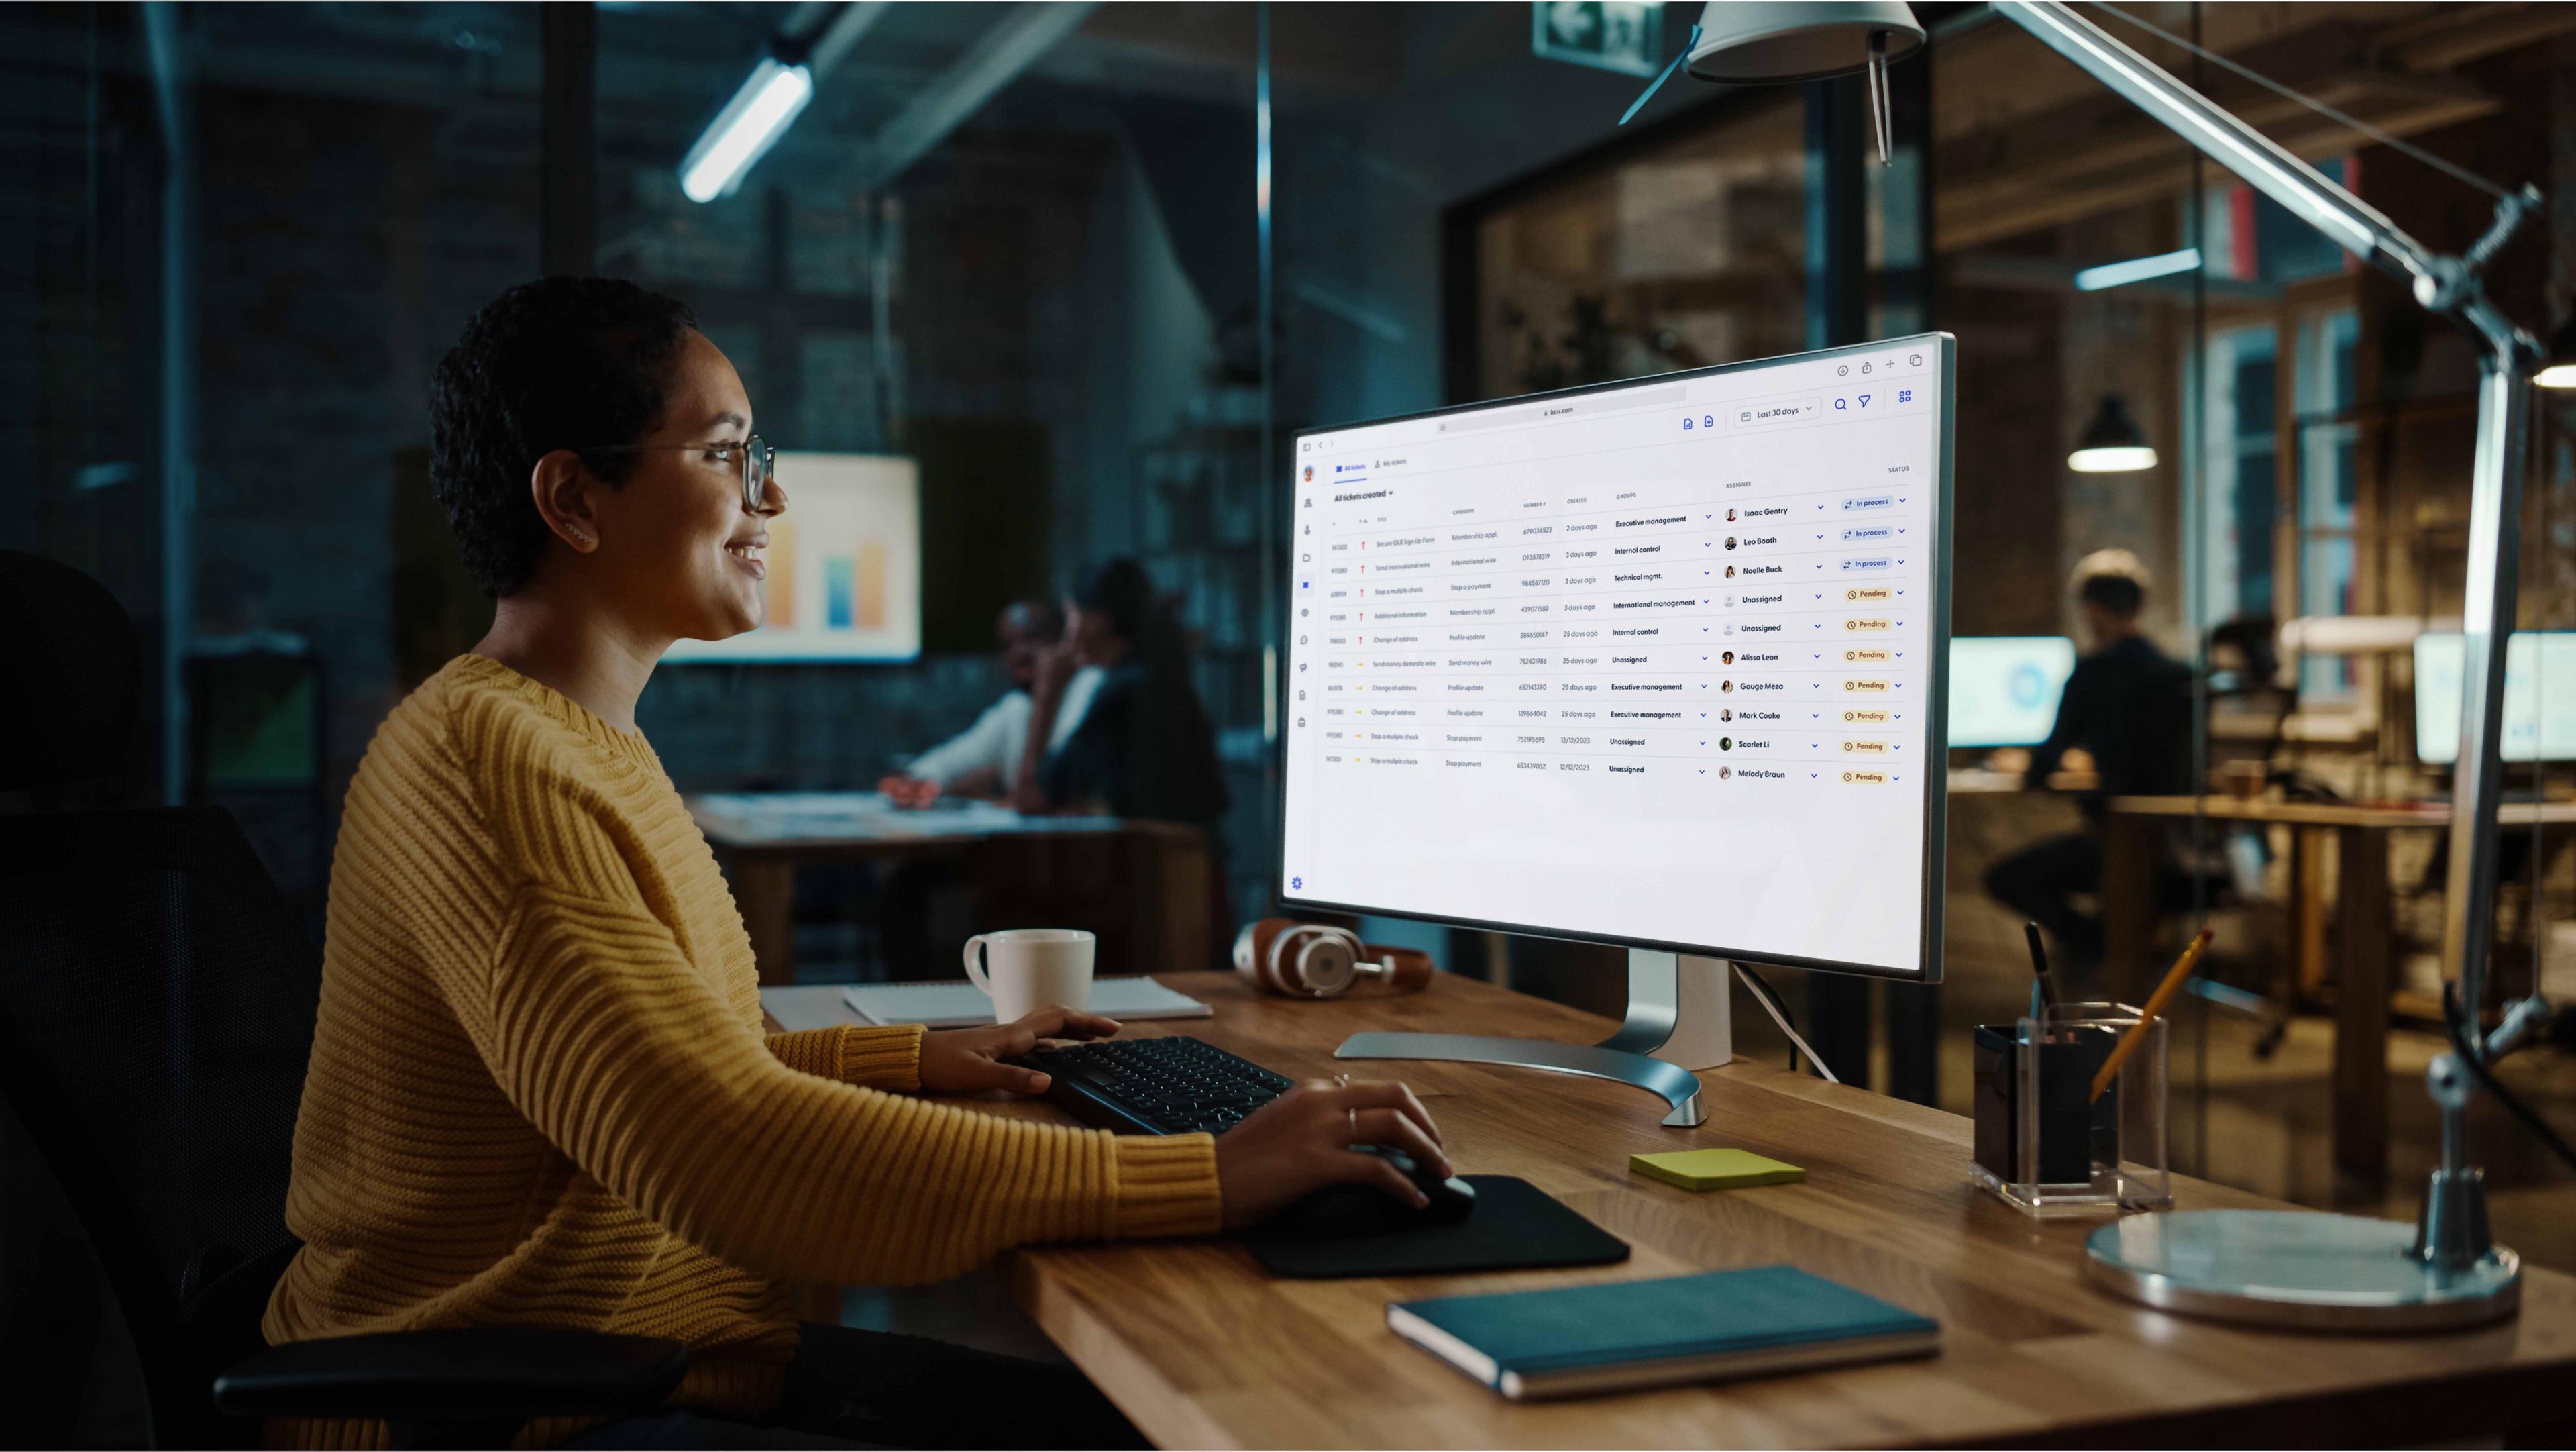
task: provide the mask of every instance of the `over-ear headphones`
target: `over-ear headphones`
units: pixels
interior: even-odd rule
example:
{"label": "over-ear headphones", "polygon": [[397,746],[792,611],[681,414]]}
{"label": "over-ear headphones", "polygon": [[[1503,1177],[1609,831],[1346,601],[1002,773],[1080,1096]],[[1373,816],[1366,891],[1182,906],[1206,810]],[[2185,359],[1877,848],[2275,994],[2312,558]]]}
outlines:
{"label": "over-ear headphones", "polygon": [[1232,960],[1238,972],[1257,989],[1298,997],[1325,998],[1345,993],[1359,979],[1374,979],[1400,992],[1418,991],[1428,985],[1435,968],[1429,955],[1419,950],[1366,944],[1346,928],[1300,923],[1287,918],[1266,918],[1243,928],[1234,944]]}

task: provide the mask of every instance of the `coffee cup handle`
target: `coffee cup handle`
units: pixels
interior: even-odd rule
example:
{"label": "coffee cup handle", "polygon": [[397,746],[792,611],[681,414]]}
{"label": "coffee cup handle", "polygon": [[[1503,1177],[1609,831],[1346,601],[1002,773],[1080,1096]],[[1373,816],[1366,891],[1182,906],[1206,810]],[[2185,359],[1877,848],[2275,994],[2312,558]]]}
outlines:
{"label": "coffee cup handle", "polygon": [[971,936],[965,943],[963,953],[964,970],[969,979],[988,999],[992,997],[993,990],[982,961],[985,935]]}

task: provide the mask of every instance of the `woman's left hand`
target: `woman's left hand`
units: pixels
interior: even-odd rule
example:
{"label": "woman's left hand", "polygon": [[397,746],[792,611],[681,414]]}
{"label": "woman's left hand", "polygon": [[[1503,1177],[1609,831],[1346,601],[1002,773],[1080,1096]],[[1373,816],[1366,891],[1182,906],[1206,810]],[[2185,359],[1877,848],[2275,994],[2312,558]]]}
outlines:
{"label": "woman's left hand", "polygon": [[919,1080],[924,1091],[954,1093],[999,1089],[1027,1095],[1043,1094],[1049,1085],[1049,1075],[1003,1061],[1029,1054],[1043,1038],[1092,1039],[1114,1036],[1122,1027],[1115,1019],[1048,1006],[1008,1024],[930,1031],[924,1035],[920,1052]]}

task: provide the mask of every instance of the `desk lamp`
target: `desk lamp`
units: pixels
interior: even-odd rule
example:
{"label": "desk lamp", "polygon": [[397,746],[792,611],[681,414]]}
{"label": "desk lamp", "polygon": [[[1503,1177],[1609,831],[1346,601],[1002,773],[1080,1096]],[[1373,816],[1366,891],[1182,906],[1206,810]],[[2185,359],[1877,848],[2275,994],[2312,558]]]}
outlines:
{"label": "desk lamp", "polygon": [[[2518,563],[2512,526],[2519,520],[2534,372],[2542,350],[2483,295],[2479,274],[2541,200],[2535,189],[2501,192],[2493,224],[2463,256],[2435,253],[2324,175],[2060,2],[1996,0],[1992,9],[2338,244],[2407,283],[2419,306],[2466,329],[2482,353],[2463,625],[2471,688],[2464,693],[2444,941],[2459,1000],[2449,1013],[2452,1048],[2428,1070],[2428,1087],[2442,1115],[2442,1167],[2433,1173],[2418,1226],[2326,1213],[2170,1212],[2137,1216],[2101,1228],[2087,1242],[2087,1271],[2108,1287],[2161,1308],[2242,1321],[2357,1330],[2400,1330],[2491,1321],[2518,1309],[2520,1260],[2491,1241],[2481,1172],[2466,1162],[2464,1108],[2481,1085],[2499,1093],[2487,1065],[2533,1038],[2549,1012],[2536,996],[2507,1006],[2496,1032],[2480,1037],[2497,861],[2501,710]],[[1740,82],[1805,80],[1869,70],[1874,101],[1891,47],[1919,45],[1923,32],[1903,4],[1712,4],[1705,6],[1686,53],[1692,75]]]}

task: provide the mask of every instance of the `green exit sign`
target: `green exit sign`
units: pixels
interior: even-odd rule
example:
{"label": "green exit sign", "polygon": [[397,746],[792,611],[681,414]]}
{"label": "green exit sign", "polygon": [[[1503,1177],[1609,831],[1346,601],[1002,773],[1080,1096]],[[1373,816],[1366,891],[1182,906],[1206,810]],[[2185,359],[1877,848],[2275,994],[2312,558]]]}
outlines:
{"label": "green exit sign", "polygon": [[1661,0],[1540,0],[1532,5],[1532,49],[1536,57],[1580,64],[1631,75],[1651,77],[1661,68]]}

